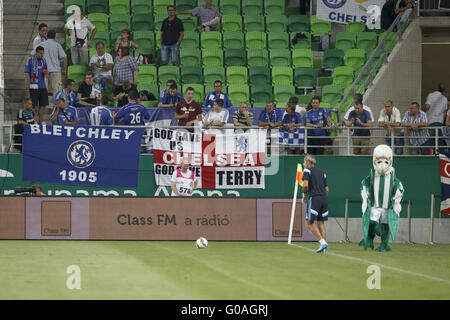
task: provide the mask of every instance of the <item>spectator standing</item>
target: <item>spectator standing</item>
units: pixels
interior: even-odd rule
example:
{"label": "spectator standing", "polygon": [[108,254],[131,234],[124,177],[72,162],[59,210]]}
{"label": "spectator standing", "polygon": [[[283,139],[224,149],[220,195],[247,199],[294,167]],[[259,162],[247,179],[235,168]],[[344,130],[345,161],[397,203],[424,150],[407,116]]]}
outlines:
{"label": "spectator standing", "polygon": [[[448,102],[447,97],[444,95],[446,87],[444,83],[439,83],[436,88],[437,90],[429,94],[428,95],[424,106],[422,110],[426,112],[428,122],[430,127],[442,127],[445,123],[445,119],[448,107]],[[438,133],[439,138],[438,142],[440,147],[446,145],[445,141],[442,137],[442,133],[441,129],[436,130],[434,129],[430,129],[430,134],[433,138]]]}
{"label": "spectator standing", "polygon": [[78,119],[77,112],[75,108],[71,106],[68,106],[64,98],[62,97],[61,97],[57,99],[56,105],[53,110],[51,116],[51,120],[53,123],[53,125],[77,125],[78,121]]}
{"label": "spectator standing", "polygon": [[91,125],[101,126],[102,125],[112,125],[114,124],[114,120],[111,112],[108,108],[107,109],[109,100],[107,96],[102,96],[101,95],[100,100],[101,105],[96,107],[92,109],[90,116],[90,121]]}
{"label": "spectator standing", "polygon": [[77,106],[78,104],[84,106],[90,106],[90,104],[84,101],[81,101],[78,97],[74,92],[75,84],[74,80],[68,78],[65,84],[65,88],[60,91],[56,93],[53,103],[54,107],[56,107],[59,98],[63,98],[65,102],[66,102],[68,106],[73,107]]}
{"label": "spectator standing", "polygon": [[[235,112],[233,116],[233,123],[235,127],[243,127],[252,126],[253,124],[253,113],[249,112],[248,109],[248,103],[246,102],[241,102],[240,107],[240,109]],[[240,130],[244,132],[245,132],[250,129],[238,129]]]}
{"label": "spectator standing", "polygon": [[118,100],[117,106],[120,107],[124,106],[124,105],[128,104],[128,96],[130,91],[134,91],[138,89],[137,88],[136,85],[132,84],[128,80],[124,80],[118,86],[114,86],[113,91],[111,95],[111,100]]}
{"label": "spectator standing", "polygon": [[[395,137],[393,141],[392,140],[391,135],[398,136],[402,135],[400,131],[400,128],[402,120],[400,112],[393,104],[392,100],[387,100],[385,103],[385,107],[380,111],[380,115],[378,119],[378,126],[386,128],[386,137],[385,141],[386,145],[391,146],[394,141],[394,146],[403,146],[404,144],[402,137]],[[400,155],[403,153],[402,148],[395,148],[395,154]]]}
{"label": "spectator standing", "polygon": [[113,117],[115,118],[115,123],[121,122],[121,124],[125,125],[144,126],[145,124],[144,120],[150,120],[150,115],[147,109],[140,103],[138,91],[134,90],[129,92],[128,97],[128,104],[122,107],[117,113],[113,113]]}
{"label": "spectator standing", "polygon": [[96,107],[97,105],[97,98],[101,93],[101,88],[96,88],[94,81],[94,76],[92,72],[88,71],[86,74],[85,79],[79,86],[78,92],[77,96],[80,101],[82,101],[86,102],[88,106],[91,106]]}
{"label": "spectator standing", "polygon": [[419,104],[416,102],[411,103],[410,110],[406,112],[402,120],[402,127],[406,127],[408,129],[410,137],[410,143],[411,147],[410,152],[412,155],[425,154],[429,154],[429,148],[431,144],[429,140],[430,135],[428,130],[420,128],[428,126],[428,122],[426,113],[420,110]]}
{"label": "spectator standing", "polygon": [[94,74],[94,78],[95,82],[101,83],[103,88],[106,89],[106,83],[114,84],[113,83],[112,71],[113,67],[113,59],[111,55],[105,51],[104,43],[100,41],[96,43],[96,49],[97,53],[92,56],[90,62],[90,69]]}
{"label": "spectator standing", "polygon": [[387,0],[383,6],[381,12],[380,23],[383,30],[387,31],[398,15],[403,13],[408,10],[414,7],[414,9],[411,13],[408,18],[409,18],[411,22],[416,9],[412,1],[408,0]]}
{"label": "spectator standing", "polygon": [[34,108],[36,114],[36,108],[39,107],[38,114],[39,112],[39,122],[42,123],[45,111],[45,107],[49,104],[47,87],[46,86],[46,78],[48,74],[47,64],[44,55],[44,48],[39,45],[36,49],[36,53],[29,58],[25,67],[24,74],[25,72],[25,89],[29,91],[30,97],[32,101],[33,108]]}
{"label": "spectator standing", "polygon": [[[306,127],[311,128],[315,128],[307,130],[307,134],[308,138],[307,140],[308,148],[308,154],[319,155],[324,154],[324,147],[311,147],[314,146],[321,145],[325,145],[326,131],[321,128],[325,127],[326,116],[326,112],[324,108],[320,108],[320,98],[316,96],[311,100],[312,109],[307,112]],[[322,137],[324,138],[317,138]]]}
{"label": "spectator standing", "polygon": [[33,50],[34,50],[43,42],[47,40],[48,27],[47,24],[43,23],[41,23],[38,27],[38,33],[36,37],[34,38],[33,43]]}
{"label": "spectator standing", "polygon": [[[48,39],[42,42],[41,42],[40,46],[44,48],[44,58],[47,64],[48,70],[48,91],[52,96],[62,89],[62,76],[65,76],[67,68],[68,63],[66,54],[64,50],[59,43],[55,41],[55,37],[56,33],[53,29],[47,32]],[[64,64],[63,70],[61,70],[61,60],[63,60]],[[32,55],[34,55],[37,51],[33,50]]]}
{"label": "spectator standing", "polygon": [[164,20],[161,27],[161,34],[160,38],[161,46],[161,65],[167,65],[169,60],[169,52],[170,50],[173,65],[178,65],[179,59],[179,48],[180,44],[184,37],[184,29],[182,21],[176,17],[175,12],[175,6],[168,6],[168,13],[169,17]]}
{"label": "spectator standing", "polygon": [[205,0],[205,5],[197,7],[191,10],[187,10],[180,12],[176,12],[177,15],[186,14],[191,14],[194,16],[200,16],[201,25],[197,27],[197,31],[212,31],[217,30],[220,23],[220,13],[218,8],[212,6],[212,0]]}
{"label": "spectator standing", "polygon": [[[372,127],[373,123],[370,116],[369,111],[363,110],[363,104],[359,102],[355,105],[355,109],[351,112],[349,116],[349,120],[344,120],[344,124],[348,127]],[[353,143],[354,147],[353,150],[355,155],[370,155],[370,149],[362,146],[370,146],[370,130],[360,129],[355,129],[353,132]]]}
{"label": "spectator standing", "polygon": [[129,48],[121,48],[120,53],[121,51],[121,57],[118,59],[116,61],[114,76],[114,85],[119,86],[121,82],[126,80],[135,85],[137,85],[137,81],[138,73],[139,69],[135,58],[129,56]]}
{"label": "spectator standing", "polygon": [[374,122],[374,118],[375,119],[373,114],[371,108],[363,104],[363,96],[360,94],[358,93],[353,96],[353,104],[346,112],[344,116],[345,121],[346,120],[349,120],[349,116],[352,111],[354,111],[355,107],[355,106],[357,103],[361,103],[363,106],[363,110],[364,110],[368,111],[371,117],[371,121]]}
{"label": "spectator standing", "polygon": [[226,108],[231,108],[232,104],[229,98],[228,94],[222,92],[222,81],[218,80],[217,79],[214,83],[214,92],[209,93],[206,97],[204,102],[203,103],[203,107],[212,107],[216,99],[220,99],[224,101],[224,103],[223,107]]}
{"label": "spectator standing", "polygon": [[[297,128],[304,126],[303,121],[303,120],[300,113],[296,112],[296,104],[294,103],[288,103],[286,107],[286,111],[282,120],[283,126],[284,131],[289,132]],[[286,149],[288,154],[301,154],[301,150],[299,146],[288,146],[284,149]]]}
{"label": "spectator standing", "polygon": [[131,30],[127,29],[123,29],[121,35],[118,36],[118,37],[115,44],[115,48],[116,56],[119,56],[119,49],[123,48],[127,48],[131,49],[132,47],[137,49],[138,47],[139,49],[139,45],[132,41],[131,38]]}
{"label": "spectator standing", "polygon": [[[89,53],[88,48],[92,42],[95,37],[97,30],[94,24],[87,18],[82,15],[82,8],[78,6],[75,11],[75,15],[73,17],[69,18],[64,28],[66,35],[71,37],[71,53],[72,63],[75,65],[81,65],[88,66],[89,58]],[[89,29],[93,30],[92,31],[90,38],[87,40]],[[69,30],[73,30],[70,34]]]}
{"label": "spectator standing", "polygon": [[184,99],[181,93],[177,92],[177,88],[178,88],[176,84],[172,84],[169,89],[169,90],[164,96],[160,98],[160,103],[159,101],[158,107],[176,107],[177,103],[184,100]]}
{"label": "spectator standing", "polygon": [[185,95],[186,99],[179,102],[176,105],[174,118],[178,121],[178,126],[193,126],[197,122],[202,122],[202,110],[201,106],[198,102],[193,100],[194,95],[195,91],[191,86],[186,89]]}

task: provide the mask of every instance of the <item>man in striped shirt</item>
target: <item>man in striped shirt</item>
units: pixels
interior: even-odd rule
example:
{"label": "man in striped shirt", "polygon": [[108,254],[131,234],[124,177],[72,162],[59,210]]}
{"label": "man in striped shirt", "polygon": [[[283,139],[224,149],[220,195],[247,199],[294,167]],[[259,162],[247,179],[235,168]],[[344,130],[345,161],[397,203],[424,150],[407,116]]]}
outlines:
{"label": "man in striped shirt", "polygon": [[424,154],[428,154],[428,149],[430,145],[430,136],[429,131],[425,129],[420,129],[423,127],[428,127],[428,122],[426,113],[420,110],[420,106],[417,102],[413,102],[410,107],[410,111],[407,111],[404,116],[402,122],[402,126],[407,128],[410,136],[411,152],[412,155]]}

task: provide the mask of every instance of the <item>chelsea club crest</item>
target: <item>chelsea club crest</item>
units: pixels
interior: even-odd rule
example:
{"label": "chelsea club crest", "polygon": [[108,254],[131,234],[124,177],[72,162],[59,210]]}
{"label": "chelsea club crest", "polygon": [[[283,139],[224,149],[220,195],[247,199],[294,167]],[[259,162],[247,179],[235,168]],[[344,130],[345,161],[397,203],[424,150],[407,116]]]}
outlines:
{"label": "chelsea club crest", "polygon": [[322,0],[324,4],[328,7],[332,9],[336,9],[340,8],[345,5],[345,4],[347,0]]}
{"label": "chelsea club crest", "polygon": [[79,140],[72,143],[69,147],[67,151],[67,158],[70,164],[78,168],[85,168],[90,166],[93,162],[95,158],[95,150],[92,144],[83,140]]}

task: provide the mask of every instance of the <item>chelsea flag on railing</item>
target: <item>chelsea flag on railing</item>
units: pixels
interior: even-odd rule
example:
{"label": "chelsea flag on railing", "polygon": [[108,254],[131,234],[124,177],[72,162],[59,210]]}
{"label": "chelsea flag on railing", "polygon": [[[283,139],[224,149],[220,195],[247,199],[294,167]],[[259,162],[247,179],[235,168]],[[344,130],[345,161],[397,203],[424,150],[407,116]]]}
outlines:
{"label": "chelsea flag on railing", "polygon": [[439,150],[441,179],[441,194],[442,196],[440,208],[440,213],[450,215],[450,153],[446,152],[442,150]]}
{"label": "chelsea flag on railing", "polygon": [[29,125],[25,127],[23,138],[23,150],[22,181],[29,181],[88,186],[123,187],[134,188],[138,186],[139,160],[141,138],[145,129],[93,126],[38,125]]}

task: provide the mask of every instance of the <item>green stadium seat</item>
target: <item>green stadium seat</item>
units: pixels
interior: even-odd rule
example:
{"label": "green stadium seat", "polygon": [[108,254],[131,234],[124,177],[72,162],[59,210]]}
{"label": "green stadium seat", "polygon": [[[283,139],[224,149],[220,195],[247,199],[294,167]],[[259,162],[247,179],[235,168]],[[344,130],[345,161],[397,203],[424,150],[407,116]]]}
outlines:
{"label": "green stadium seat", "polygon": [[346,26],[346,30],[347,32],[351,32],[356,33],[363,32],[366,30],[366,26],[364,23],[360,22],[349,22]]}
{"label": "green stadium seat", "polygon": [[270,59],[270,67],[281,66],[291,66],[291,54],[289,49],[273,49],[269,51]]}
{"label": "green stadium seat", "polygon": [[[266,108],[266,102],[256,102],[252,104],[252,107],[255,108]],[[270,100],[272,100],[271,98]]]}
{"label": "green stadium seat", "polygon": [[307,105],[308,104],[312,101],[313,96],[309,94],[305,94],[307,95],[297,95],[298,101],[299,99],[298,103],[301,104]]}
{"label": "green stadium seat", "polygon": [[[384,63],[384,59],[382,57],[383,53],[382,50],[379,50],[376,54],[374,58],[371,63],[371,68],[376,68],[374,69],[379,70]],[[370,57],[370,54],[367,56]]]}
{"label": "green stadium seat", "polygon": [[246,1],[242,1],[242,14],[244,17],[247,16],[257,15],[262,16],[263,14],[263,10],[262,1],[260,0],[244,0]]}
{"label": "green stadium seat", "polygon": [[240,84],[231,84],[233,85],[228,85],[228,90],[227,92],[233,105],[238,105],[237,103],[233,103],[234,102],[250,102],[249,93],[249,88],[248,86],[244,86]]}
{"label": "green stadium seat", "polygon": [[222,15],[228,15],[232,14],[235,15],[239,15],[241,14],[241,10],[240,1],[232,0],[220,0],[220,7],[219,7],[221,16]]}
{"label": "green stadium seat", "polygon": [[204,87],[202,84],[198,83],[186,83],[188,84],[183,84],[182,89],[183,96],[185,94],[186,90],[188,87],[192,87],[194,90],[194,96],[193,100],[199,102],[201,105],[205,98]]}
{"label": "green stadium seat", "polygon": [[224,32],[223,35],[223,46],[224,50],[236,49],[240,49],[244,48],[244,33],[239,31],[235,31],[231,32]]}
{"label": "green stadium seat", "polygon": [[[154,55],[155,53],[155,49],[150,48],[146,47],[139,47],[138,49],[134,49],[134,57],[137,57],[142,54],[143,55]],[[154,62],[151,63],[154,64]]]}
{"label": "green stadium seat", "polygon": [[202,49],[213,48],[222,48],[222,36],[220,32],[218,31],[209,31],[207,32],[201,32],[200,35],[201,43],[201,47]]}
{"label": "green stadium seat", "polygon": [[135,31],[140,31],[153,30],[154,28],[153,19],[149,19],[149,18],[148,14],[137,14],[137,13],[132,15],[132,30]]}
{"label": "green stadium seat", "polygon": [[180,15],[176,16],[183,22],[183,25],[185,32],[190,31],[197,31],[198,21],[198,16],[193,16],[189,14],[190,15]]}
{"label": "green stadium seat", "polygon": [[251,100],[252,104],[256,103],[261,102],[265,103],[267,100],[271,100],[273,95],[272,92],[272,86],[269,84],[259,84],[255,85],[252,85],[251,90]]}
{"label": "green stadium seat", "polygon": [[241,31],[242,33],[242,17],[239,15],[223,15],[221,18],[222,30],[223,32],[234,31]]}
{"label": "green stadium seat", "polygon": [[167,7],[170,5],[174,5],[174,0],[153,0],[153,9],[154,15],[163,14],[167,15],[166,16],[166,17],[168,16],[167,11]]}
{"label": "green stadium seat", "polygon": [[138,44],[140,48],[154,50],[155,48],[155,35],[153,31],[134,31],[133,34],[133,41],[137,43]]}
{"label": "green stadium seat", "polygon": [[286,85],[293,85],[293,71],[291,67],[287,66],[276,66],[272,68],[272,84],[273,86]]}
{"label": "green stadium seat", "polygon": [[292,52],[292,65],[294,68],[303,67],[314,67],[314,64],[313,53],[311,49],[294,49]]}
{"label": "green stadium seat", "polygon": [[224,67],[220,66],[213,66],[209,67],[205,67],[203,70],[204,74],[204,85],[213,85],[216,80],[220,80],[224,83],[226,83],[225,72],[225,71]]}
{"label": "green stadium seat", "polygon": [[109,16],[110,20],[110,30],[113,31],[121,31],[125,29],[130,29],[130,15],[124,14],[114,14]]}
{"label": "green stadium seat", "polygon": [[140,99],[140,104],[142,104],[142,106],[147,107],[157,107],[158,103],[158,101],[141,100]]}
{"label": "green stadium seat", "polygon": [[264,12],[265,16],[271,15],[273,14],[274,15],[285,14],[285,6],[284,1],[276,0],[264,0]]}
{"label": "green stadium seat", "polygon": [[360,49],[364,49],[368,55],[369,54],[376,48],[377,44],[377,38],[378,36],[376,32],[361,32],[357,34],[357,43],[356,47]]}
{"label": "green stadium seat", "polygon": [[316,86],[316,72],[314,68],[295,68],[294,71],[294,82],[295,86],[299,88],[308,89],[315,88]]}
{"label": "green stadium seat", "polygon": [[288,101],[290,97],[295,96],[295,87],[291,85],[281,85],[279,86],[275,86],[274,89],[274,99],[276,103],[284,103]]}
{"label": "green stadium seat", "polygon": [[323,20],[318,19],[317,16],[313,15],[310,19],[311,27],[311,32],[313,35],[322,34],[326,34],[330,35],[331,33],[331,22]]}
{"label": "green stadium seat", "polygon": [[266,16],[266,29],[267,33],[278,32],[286,32],[287,30],[287,20],[286,16],[282,15],[270,15]]}
{"label": "green stadium seat", "polygon": [[200,44],[199,37],[199,33],[194,31],[185,31],[183,40],[180,45],[180,47],[181,49],[186,48],[199,48]]}
{"label": "green stadium seat", "polygon": [[158,15],[154,15],[154,30],[157,31],[161,31],[162,24],[165,19],[167,18],[167,14],[160,14]]}
{"label": "green stadium seat", "polygon": [[366,60],[366,54],[364,49],[348,49],[345,53],[345,59],[344,63],[346,66],[350,66],[354,68],[355,69],[361,68],[365,64]]}
{"label": "green stadium seat", "polygon": [[87,11],[89,14],[94,13],[109,13],[108,8],[108,0],[86,0],[86,5]]}
{"label": "green stadium seat", "polygon": [[144,14],[151,15],[153,12],[152,1],[146,0],[131,0],[131,9],[132,15],[139,14]]}
{"label": "green stadium seat", "polygon": [[157,83],[142,83],[138,82],[137,89],[139,92],[143,90],[146,90],[150,92],[158,99],[160,95],[159,89]]}
{"label": "green stadium seat", "polygon": [[109,28],[108,15],[107,15],[103,13],[90,13],[89,15],[88,13],[88,18],[95,26],[98,32],[99,31],[109,31]]}
{"label": "green stadium seat", "polygon": [[75,65],[70,65],[72,66],[68,66],[67,74],[67,78],[69,79],[73,79],[77,85],[80,81],[81,81],[85,79],[85,76],[88,70],[88,68],[87,66]]}
{"label": "green stadium seat", "polygon": [[126,14],[130,15],[130,3],[129,1],[117,0],[109,0],[109,13],[112,14]]}
{"label": "green stadium seat", "polygon": [[180,65],[181,67],[190,66],[200,66],[201,64],[201,53],[200,49],[196,48],[188,48],[190,47],[186,48],[180,49]]}
{"label": "green stadium seat", "polygon": [[267,49],[266,33],[262,32],[254,31],[250,32],[247,32],[245,38],[246,36],[246,48],[247,50],[252,49]]}
{"label": "green stadium seat", "polygon": [[336,38],[335,48],[338,49],[345,51],[356,47],[356,33],[350,32],[339,32],[341,33],[337,33]]}
{"label": "green stadium seat", "polygon": [[331,49],[326,50],[324,53],[323,68],[326,69],[334,69],[335,67],[344,65],[344,55],[345,55],[343,50],[331,48]]}
{"label": "green stadium seat", "polygon": [[[212,6],[217,7],[215,8],[219,8],[219,0],[212,0]],[[205,4],[205,0],[198,0],[197,2],[197,6],[204,6]]]}
{"label": "green stadium seat", "polygon": [[265,30],[264,16],[260,15],[246,15],[248,16],[244,16],[244,31],[247,32],[255,31],[264,32]]}
{"label": "green stadium seat", "polygon": [[352,84],[352,83],[354,79],[354,70],[352,67],[346,66],[339,66],[334,69],[333,74],[333,84],[336,85],[342,85],[346,86]]}
{"label": "green stadium seat", "polygon": [[179,12],[187,10],[191,10],[197,7],[197,1],[195,0],[175,0],[176,10]]}
{"label": "green stadium seat", "polygon": [[67,20],[67,16],[69,16],[73,14],[73,11],[70,12],[72,13],[68,13],[67,10],[69,7],[73,5],[78,6],[83,8],[83,12],[84,10],[85,12],[86,6],[85,0],[65,0],[64,3],[64,10],[65,20]]}
{"label": "green stadium seat", "polygon": [[157,71],[156,66],[152,65],[148,65],[142,64],[140,66],[139,64],[138,81],[140,83],[157,83]]}
{"label": "green stadium seat", "polygon": [[115,30],[117,31],[112,31],[110,32],[111,42],[113,44],[115,44],[119,36],[121,36],[122,32],[122,30]]}
{"label": "green stadium seat", "polygon": [[225,65],[226,67],[233,66],[242,66],[246,65],[246,54],[245,50],[241,49],[231,49],[225,51]]}
{"label": "green stadium seat", "polygon": [[322,88],[322,101],[326,103],[328,103],[333,106],[341,102],[344,87],[340,85],[327,85]]}
{"label": "green stadium seat", "polygon": [[[394,41],[394,36],[396,36],[396,34],[395,32],[391,32],[388,36],[385,42],[385,46],[388,51],[391,52],[395,46],[398,40],[398,38],[397,37]],[[378,36],[378,43],[380,43],[385,36],[387,32],[386,31],[381,33]]]}
{"label": "green stadium seat", "polygon": [[292,49],[311,49],[311,34],[307,32],[303,32],[306,37],[306,38],[297,39],[297,43],[295,45],[292,40],[294,39],[297,33],[293,32],[294,33],[290,33],[290,45]]}
{"label": "green stadium seat", "polygon": [[247,85],[248,81],[247,68],[243,66],[232,66],[226,68],[226,75],[227,83],[235,85],[239,84],[243,84]]}
{"label": "green stadium seat", "polygon": [[214,66],[223,66],[223,53],[221,48],[209,48],[202,50],[202,63],[203,67]]}
{"label": "green stadium seat", "polygon": [[167,81],[167,80],[172,79],[176,81],[176,83],[179,83],[180,81],[179,68],[176,66],[170,66],[166,65],[164,66],[160,66],[158,70],[158,81],[160,86],[165,86]]}
{"label": "green stadium seat", "polygon": [[181,80],[182,84],[191,83],[203,83],[203,76],[202,71],[203,73],[202,67],[198,66],[185,66],[187,67],[180,68],[181,74]]}
{"label": "green stadium seat", "polygon": [[247,53],[247,64],[249,68],[259,66],[268,67],[269,63],[269,60],[268,51],[264,49],[254,49],[252,50],[248,50]]}
{"label": "green stadium seat", "polygon": [[95,48],[96,48],[96,44],[99,42],[103,42],[106,49],[111,47],[110,42],[110,33],[107,31],[100,31],[100,30],[96,32],[95,37],[92,42],[90,47]]}
{"label": "green stadium seat", "polygon": [[272,50],[280,48],[289,48],[289,36],[287,32],[271,32],[269,33],[268,34],[268,46],[269,50]]}
{"label": "green stadium seat", "polygon": [[290,15],[288,19],[288,30],[290,33],[295,32],[295,33],[300,32],[309,32],[310,28],[310,19],[305,15]]}
{"label": "green stadium seat", "polygon": [[265,67],[252,67],[248,69],[249,73],[249,83],[251,86],[265,84],[271,85],[271,71],[269,68]]}

